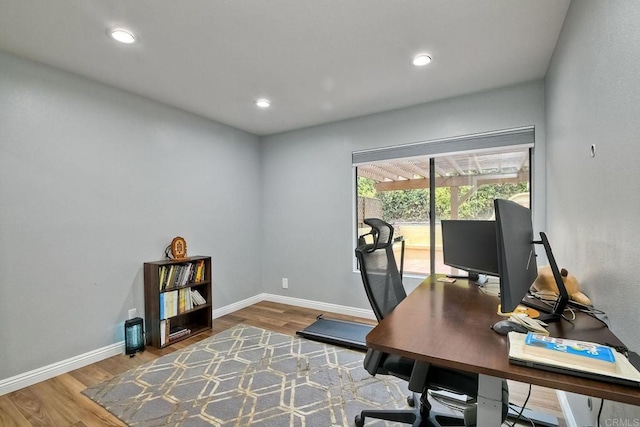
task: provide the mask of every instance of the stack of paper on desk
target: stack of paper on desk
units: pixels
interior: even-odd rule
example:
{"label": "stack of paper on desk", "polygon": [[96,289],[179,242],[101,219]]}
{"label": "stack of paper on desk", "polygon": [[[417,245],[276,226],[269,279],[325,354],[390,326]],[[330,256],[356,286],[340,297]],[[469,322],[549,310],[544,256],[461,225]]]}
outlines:
{"label": "stack of paper on desk", "polygon": [[526,314],[513,313],[509,318],[509,320],[515,323],[519,324],[523,326],[530,331],[541,334],[545,335],[549,335],[548,331],[545,328],[547,324],[537,319],[531,318]]}
{"label": "stack of paper on desk", "polygon": [[508,336],[509,342],[509,359],[511,363],[557,372],[610,382],[640,387],[640,372],[633,367],[626,357],[609,347],[588,342],[555,338],[533,333],[525,334],[510,332]]}

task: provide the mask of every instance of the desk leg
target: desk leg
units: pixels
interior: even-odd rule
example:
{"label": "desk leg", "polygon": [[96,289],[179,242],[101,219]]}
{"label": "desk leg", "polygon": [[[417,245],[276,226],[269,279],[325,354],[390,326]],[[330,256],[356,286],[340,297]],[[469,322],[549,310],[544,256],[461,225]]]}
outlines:
{"label": "desk leg", "polygon": [[502,425],[502,379],[482,374],[479,374],[479,381],[477,403],[477,427],[494,427]]}

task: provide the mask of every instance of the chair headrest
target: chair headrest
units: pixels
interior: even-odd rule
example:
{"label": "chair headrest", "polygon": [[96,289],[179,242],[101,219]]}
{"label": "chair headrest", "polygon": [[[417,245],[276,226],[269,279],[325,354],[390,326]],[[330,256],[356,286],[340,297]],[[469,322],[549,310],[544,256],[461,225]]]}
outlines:
{"label": "chair headrest", "polygon": [[372,252],[377,249],[385,248],[392,245],[394,230],[390,224],[378,218],[368,218],[363,221],[372,228],[370,233],[373,237],[374,241],[372,245],[368,245],[367,252]]}

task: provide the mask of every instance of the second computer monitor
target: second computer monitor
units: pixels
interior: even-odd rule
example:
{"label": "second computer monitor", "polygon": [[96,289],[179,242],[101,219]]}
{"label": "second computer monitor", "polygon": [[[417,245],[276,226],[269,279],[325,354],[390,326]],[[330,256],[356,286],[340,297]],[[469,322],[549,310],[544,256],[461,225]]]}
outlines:
{"label": "second computer monitor", "polygon": [[444,264],[467,271],[472,277],[474,273],[495,276],[499,276],[499,265],[495,221],[481,220],[442,220],[442,231]]}

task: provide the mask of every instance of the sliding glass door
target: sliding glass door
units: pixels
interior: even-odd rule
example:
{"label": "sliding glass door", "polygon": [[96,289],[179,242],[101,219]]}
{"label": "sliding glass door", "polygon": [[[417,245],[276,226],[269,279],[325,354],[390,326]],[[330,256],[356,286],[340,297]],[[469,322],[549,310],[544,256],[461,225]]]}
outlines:
{"label": "sliding glass door", "polygon": [[435,273],[457,274],[457,272],[444,264],[442,253],[441,223],[442,219],[481,219],[490,220],[494,218],[493,203],[494,198],[507,198],[529,207],[531,188],[530,184],[531,144],[505,145],[474,150],[470,149],[458,151],[370,161],[356,165],[357,187],[357,234],[362,235],[368,231],[363,221],[367,217],[381,218],[394,226],[396,235],[403,235],[405,243],[404,273],[422,276]]}

